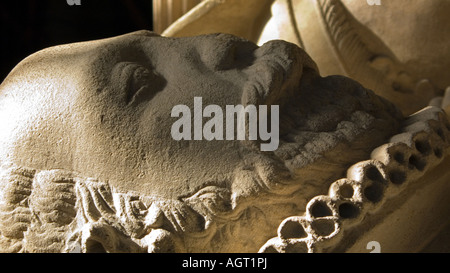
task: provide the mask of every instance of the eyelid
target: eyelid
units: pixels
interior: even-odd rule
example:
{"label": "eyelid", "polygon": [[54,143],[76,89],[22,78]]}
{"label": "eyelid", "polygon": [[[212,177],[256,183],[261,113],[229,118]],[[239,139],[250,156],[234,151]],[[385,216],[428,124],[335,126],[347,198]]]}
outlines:
{"label": "eyelid", "polygon": [[137,63],[131,62],[123,62],[121,68],[120,77],[121,81],[126,82],[128,87],[130,83],[133,79],[133,77],[137,71],[142,70],[144,70],[150,72],[147,68]]}
{"label": "eyelid", "polygon": [[111,82],[115,87],[119,87],[122,91],[125,87],[126,88],[129,77],[132,72],[133,72],[132,68],[135,63],[129,62],[119,62],[121,63],[116,64],[112,70],[111,77]]}
{"label": "eyelid", "polygon": [[124,95],[127,102],[128,103],[131,99],[135,92],[137,92],[136,87],[138,89],[140,88],[136,86],[132,86],[136,83],[134,82],[137,72],[141,71],[141,74],[148,73],[149,77],[151,72],[148,68],[138,63],[132,62],[121,62],[114,67],[112,75],[113,79],[113,84],[119,88],[120,93]]}
{"label": "eyelid", "polygon": [[136,62],[120,62],[114,67],[112,72],[110,85],[112,90],[114,90],[114,95],[127,105],[136,105],[142,102],[150,101],[156,93],[162,91],[167,83],[163,76],[156,72],[153,68],[149,68]]}

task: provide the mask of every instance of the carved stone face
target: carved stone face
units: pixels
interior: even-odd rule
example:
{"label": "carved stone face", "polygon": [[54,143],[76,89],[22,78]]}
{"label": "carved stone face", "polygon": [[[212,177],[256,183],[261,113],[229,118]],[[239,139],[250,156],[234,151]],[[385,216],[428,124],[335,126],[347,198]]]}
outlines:
{"label": "carved stone face", "polygon": [[[271,236],[279,221],[305,205],[308,199],[326,190],[330,182],[343,176],[346,169],[354,162],[365,159],[373,148],[380,144],[397,129],[402,118],[397,109],[350,79],[342,77],[321,78],[313,61],[295,45],[280,41],[270,42],[261,47],[231,35],[210,35],[187,38],[164,38],[148,32],[137,32],[109,39],[61,46],[39,52],[26,59],[15,68],[0,87],[0,145],[1,163],[42,170],[62,169],[100,180],[123,192],[133,192],[140,196],[151,196],[157,200],[181,201],[205,219],[193,223],[201,230],[213,215],[223,212],[217,221],[224,225],[240,222],[241,227],[235,230],[235,242],[222,241],[217,243],[222,250],[248,251],[257,247]],[[172,107],[183,104],[194,110],[194,97],[202,97],[204,106],[213,104],[225,109],[225,105],[275,104],[280,106],[280,146],[275,152],[260,152],[258,141],[220,140],[173,140],[170,129],[177,119],[171,116]],[[179,223],[190,217],[185,207],[162,203],[160,210],[171,211]],[[252,228],[260,225],[265,220],[264,229],[250,238],[246,237]],[[252,213],[243,213],[249,204],[253,207],[264,206],[269,209],[257,209]],[[208,206],[209,212],[201,209]]]}
{"label": "carved stone face", "polygon": [[[3,147],[4,162],[10,160],[17,164],[41,169],[56,168],[72,170],[107,181],[120,188],[175,199],[195,192],[207,184],[222,187],[232,182],[235,168],[242,162],[242,149],[240,141],[175,141],[171,136],[171,126],[177,120],[171,117],[171,110],[176,105],[186,105],[193,111],[194,97],[202,97],[204,106],[211,104],[220,106],[257,103],[255,96],[251,95],[243,103],[243,94],[259,82],[262,94],[276,93],[291,83],[291,77],[300,75],[303,64],[314,65],[304,54],[305,62],[300,62],[300,52],[292,51],[293,46],[286,43],[278,43],[279,54],[272,50],[274,46],[259,49],[255,44],[227,35],[211,35],[193,38],[175,39],[163,38],[147,32],[140,32],[105,40],[55,47],[35,54],[18,66],[3,85],[2,99],[5,107],[13,111],[3,112],[2,119],[10,121],[8,131],[3,131],[6,143]],[[278,73],[285,73],[285,81],[273,83],[272,77]],[[11,95],[21,99],[10,102]],[[280,67],[269,66],[272,62]]]}

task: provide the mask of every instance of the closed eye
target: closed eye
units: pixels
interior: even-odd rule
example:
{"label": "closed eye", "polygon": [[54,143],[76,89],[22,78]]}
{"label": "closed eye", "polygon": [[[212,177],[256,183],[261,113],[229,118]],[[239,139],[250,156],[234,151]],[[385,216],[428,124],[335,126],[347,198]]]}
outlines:
{"label": "closed eye", "polygon": [[137,63],[129,62],[125,62],[120,64],[120,84],[123,90],[124,97],[126,104],[134,104],[149,100],[164,87],[165,83],[164,79],[153,71]]}
{"label": "closed eye", "polygon": [[145,67],[138,65],[132,65],[132,72],[129,76],[127,80],[126,100],[127,104],[134,100],[136,96],[139,92],[142,92],[142,89],[149,89],[152,82],[153,77],[152,72],[145,68]]}

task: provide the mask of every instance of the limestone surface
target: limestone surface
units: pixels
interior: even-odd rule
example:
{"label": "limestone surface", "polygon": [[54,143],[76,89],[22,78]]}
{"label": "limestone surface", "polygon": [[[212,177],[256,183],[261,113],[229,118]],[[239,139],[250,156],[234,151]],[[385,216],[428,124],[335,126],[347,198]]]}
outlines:
{"label": "limestone surface", "polygon": [[[404,117],[395,106],[349,78],[338,76],[321,77],[315,63],[304,51],[294,44],[279,40],[269,42],[260,47],[250,41],[227,34],[215,34],[181,38],[166,38],[144,30],[109,39],[57,46],[35,53],[21,62],[0,86],[0,251],[8,252],[257,252],[266,241],[277,236],[277,228],[284,219],[307,212],[310,199],[325,193],[333,182],[345,176],[348,168],[356,162],[368,159],[374,148],[384,144],[403,127]],[[174,105],[184,105],[193,110],[194,97],[201,97],[205,105],[216,105],[225,109],[227,105],[279,105],[279,148],[272,152],[262,152],[259,148],[262,140],[175,140],[170,130],[176,119],[170,115]],[[444,147],[429,146],[437,156],[446,154]],[[367,196],[382,199],[376,189]]]}

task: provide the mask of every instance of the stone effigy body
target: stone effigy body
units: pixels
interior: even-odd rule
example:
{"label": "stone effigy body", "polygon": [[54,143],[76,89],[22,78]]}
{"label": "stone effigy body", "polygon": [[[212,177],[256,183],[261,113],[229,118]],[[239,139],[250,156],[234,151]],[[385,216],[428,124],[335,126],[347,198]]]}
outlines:
{"label": "stone effigy body", "polygon": [[[450,126],[445,112],[437,107],[429,107],[405,118],[405,111],[349,78],[341,76],[322,76],[314,59],[295,44],[283,41],[269,41],[260,47],[245,39],[226,34],[214,34],[169,39],[146,30],[108,39],[60,46],[44,50],[24,59],[0,85],[0,164],[0,251],[5,252],[301,252],[359,251],[375,233],[385,248],[395,227],[406,235],[396,243],[405,249],[412,240],[411,250],[417,250],[427,242],[414,242],[426,232],[426,241],[447,222],[436,220],[448,212],[446,204],[427,216],[412,213],[438,204],[450,190],[446,184],[450,134]],[[278,145],[274,151],[261,151],[260,146],[268,139],[174,139],[171,129],[179,117],[172,114],[175,106],[196,109],[195,98],[202,98],[203,104],[224,109],[230,106],[279,106]],[[395,226],[418,220],[434,222],[433,228],[423,225],[406,230]],[[200,123],[215,120],[205,109]],[[187,119],[196,123],[196,113]]]}

